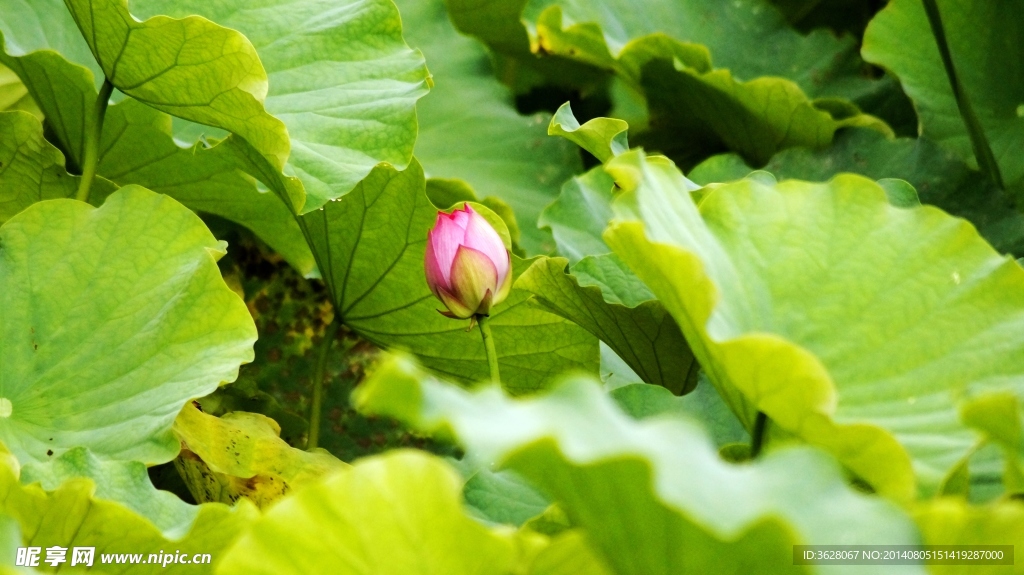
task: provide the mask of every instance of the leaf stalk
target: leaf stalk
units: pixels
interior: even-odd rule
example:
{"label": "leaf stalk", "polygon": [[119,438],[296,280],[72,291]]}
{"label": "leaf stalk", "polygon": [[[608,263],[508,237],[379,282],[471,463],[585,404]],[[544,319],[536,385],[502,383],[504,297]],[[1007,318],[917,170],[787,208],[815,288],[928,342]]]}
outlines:
{"label": "leaf stalk", "polygon": [[88,202],[92,185],[96,174],[98,159],[99,147],[105,115],[114,86],[109,79],[105,78],[95,102],[89,130],[85,135],[83,165],[83,171],[76,195],[76,199],[84,202]]}
{"label": "leaf stalk", "polygon": [[764,412],[758,411],[753,428],[750,455],[751,460],[758,457],[762,450],[767,426],[768,418]]}
{"label": "leaf stalk", "polygon": [[312,380],[312,396],[307,444],[307,449],[313,449],[318,447],[323,407],[324,381],[327,374],[326,367],[331,347],[335,339],[341,322],[336,317],[325,330],[320,346],[319,353]]}
{"label": "leaf stalk", "polygon": [[922,0],[932,32],[934,37],[961,116],[967,128],[974,154],[978,162],[979,168],[1001,189],[1005,189],[998,164],[980,122],[975,113],[968,96],[957,74],[944,30],[938,5],[936,0]]}

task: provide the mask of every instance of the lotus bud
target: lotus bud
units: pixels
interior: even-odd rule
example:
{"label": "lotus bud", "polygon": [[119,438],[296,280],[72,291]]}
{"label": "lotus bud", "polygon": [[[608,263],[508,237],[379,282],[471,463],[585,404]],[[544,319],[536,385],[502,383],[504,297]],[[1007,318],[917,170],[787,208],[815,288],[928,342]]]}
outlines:
{"label": "lotus bud", "polygon": [[512,280],[510,255],[498,233],[485,219],[466,204],[464,208],[455,210],[450,214],[439,212],[434,226],[428,234],[425,258],[425,273],[427,282],[432,292],[447,307],[446,311],[438,310],[445,316],[458,319],[467,319],[479,315],[488,315],[492,307],[502,302],[509,293]]}

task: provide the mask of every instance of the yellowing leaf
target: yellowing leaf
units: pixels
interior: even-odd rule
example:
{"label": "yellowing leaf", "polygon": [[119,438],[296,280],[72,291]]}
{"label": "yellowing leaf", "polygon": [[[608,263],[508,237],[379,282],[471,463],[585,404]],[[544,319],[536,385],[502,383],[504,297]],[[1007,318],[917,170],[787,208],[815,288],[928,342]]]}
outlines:
{"label": "yellowing leaf", "polygon": [[294,488],[336,470],[346,468],[345,464],[325,451],[308,452],[291,447],[279,437],[280,429],[272,419],[256,413],[232,412],[218,418],[202,412],[190,403],[181,412],[175,422],[174,431],[182,443],[182,451],[175,463],[196,499],[202,501],[234,502],[243,496],[261,507],[265,507]]}

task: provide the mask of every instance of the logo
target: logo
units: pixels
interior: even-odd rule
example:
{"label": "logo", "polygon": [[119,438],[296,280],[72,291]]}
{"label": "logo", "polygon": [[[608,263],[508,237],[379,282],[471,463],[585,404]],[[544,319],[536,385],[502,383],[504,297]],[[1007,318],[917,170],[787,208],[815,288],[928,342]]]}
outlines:
{"label": "logo", "polygon": [[[18,547],[16,557],[15,566],[35,567],[39,566],[43,549],[42,547]],[[71,551],[70,566],[81,565],[91,567],[94,561],[95,547],[73,547]],[[69,549],[64,547],[54,546],[45,549],[45,558],[43,562],[55,567],[68,561],[67,556]]]}

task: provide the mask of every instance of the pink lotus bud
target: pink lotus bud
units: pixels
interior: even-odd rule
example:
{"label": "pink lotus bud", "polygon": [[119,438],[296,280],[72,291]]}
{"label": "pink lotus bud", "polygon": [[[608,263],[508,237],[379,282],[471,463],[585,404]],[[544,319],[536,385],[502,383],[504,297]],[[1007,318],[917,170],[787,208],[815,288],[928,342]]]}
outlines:
{"label": "pink lotus bud", "polygon": [[425,258],[425,270],[427,283],[435,296],[443,302],[448,310],[440,313],[453,318],[466,319],[478,314],[487,315],[492,307],[502,302],[509,293],[512,279],[510,255],[497,232],[486,220],[466,204],[463,209],[453,211],[450,215],[439,211],[435,225],[428,234]]}

